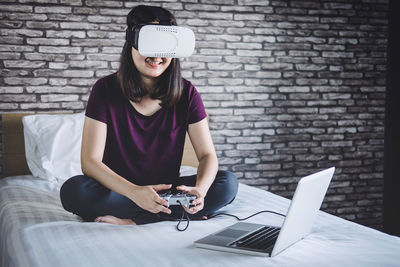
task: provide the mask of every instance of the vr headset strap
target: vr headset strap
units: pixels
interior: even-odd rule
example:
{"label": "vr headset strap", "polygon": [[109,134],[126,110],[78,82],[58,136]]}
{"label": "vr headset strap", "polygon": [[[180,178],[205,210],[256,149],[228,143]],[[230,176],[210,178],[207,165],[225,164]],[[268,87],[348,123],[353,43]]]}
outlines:
{"label": "vr headset strap", "polygon": [[169,17],[166,12],[162,9],[161,8],[157,8],[156,10],[156,14],[159,19],[159,25],[171,25],[171,21]]}

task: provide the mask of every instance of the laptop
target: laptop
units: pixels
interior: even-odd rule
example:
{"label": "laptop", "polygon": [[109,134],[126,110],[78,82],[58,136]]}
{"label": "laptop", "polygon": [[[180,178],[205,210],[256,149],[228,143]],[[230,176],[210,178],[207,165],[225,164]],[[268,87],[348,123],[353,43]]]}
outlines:
{"label": "laptop", "polygon": [[297,186],[282,227],[271,226],[259,224],[240,222],[223,229],[194,242],[196,247],[230,252],[271,257],[275,256],[284,250],[309,234],[316,216],[319,210],[333,175],[336,167],[333,167],[328,169],[318,172],[300,179]]}

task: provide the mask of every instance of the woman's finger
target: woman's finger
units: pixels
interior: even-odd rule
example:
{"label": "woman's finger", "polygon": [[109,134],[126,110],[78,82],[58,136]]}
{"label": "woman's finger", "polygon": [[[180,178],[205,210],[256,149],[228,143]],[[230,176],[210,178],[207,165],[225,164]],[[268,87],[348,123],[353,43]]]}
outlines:
{"label": "woman's finger", "polygon": [[156,191],[166,190],[171,188],[172,184],[159,184],[157,185],[153,185],[152,188]]}
{"label": "woman's finger", "polygon": [[155,202],[160,205],[164,206],[168,206],[168,202],[162,198],[158,196],[155,198]]}
{"label": "woman's finger", "polygon": [[197,206],[198,205],[199,205],[204,202],[204,199],[202,198],[197,198],[193,200],[192,203],[192,204]]}
{"label": "woman's finger", "polygon": [[184,185],[180,185],[182,186],[178,186],[177,189],[181,191],[183,191],[187,193],[191,191],[191,188]]}
{"label": "woman's finger", "polygon": [[161,207],[159,211],[159,212],[163,212],[169,214],[173,213],[172,212],[171,210],[161,205],[158,205]]}

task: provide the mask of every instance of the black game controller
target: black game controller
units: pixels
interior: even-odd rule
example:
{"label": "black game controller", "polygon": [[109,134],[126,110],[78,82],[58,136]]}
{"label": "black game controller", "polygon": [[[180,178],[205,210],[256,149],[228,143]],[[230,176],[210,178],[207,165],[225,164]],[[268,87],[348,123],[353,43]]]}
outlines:
{"label": "black game controller", "polygon": [[168,203],[167,207],[172,206],[178,205],[179,206],[181,205],[187,207],[185,208],[190,208],[196,206],[192,204],[192,201],[197,198],[196,197],[195,195],[187,194],[181,191],[176,191],[168,190],[166,191],[160,191],[159,194],[160,197],[168,202]]}

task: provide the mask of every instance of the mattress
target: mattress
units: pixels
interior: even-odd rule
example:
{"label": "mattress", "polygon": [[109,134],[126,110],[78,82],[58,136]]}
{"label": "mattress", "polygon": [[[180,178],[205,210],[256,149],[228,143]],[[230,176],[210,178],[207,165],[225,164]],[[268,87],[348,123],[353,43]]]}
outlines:
{"label": "mattress", "polygon": [[[311,234],[272,258],[229,253],[203,249],[194,247],[194,241],[236,222],[234,217],[220,216],[204,221],[191,221],[187,230],[183,232],[176,231],[176,222],[169,221],[137,226],[118,226],[102,223],[83,222],[76,216],[63,210],[59,197],[60,184],[26,175],[0,179],[0,240],[1,266],[58,266],[182,266],[322,266],[400,266],[400,238],[377,231],[320,211],[317,216]],[[221,211],[236,215],[242,218],[262,210],[270,210],[281,213],[286,213],[289,206],[290,200],[260,189],[240,184],[238,194],[234,202]],[[270,213],[263,213],[247,220],[249,222],[280,226],[283,222],[283,217]]]}

